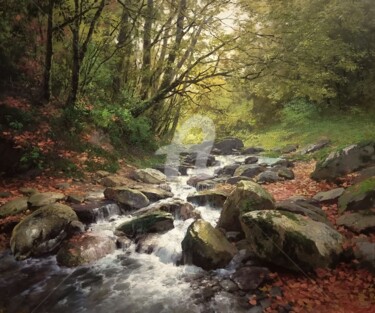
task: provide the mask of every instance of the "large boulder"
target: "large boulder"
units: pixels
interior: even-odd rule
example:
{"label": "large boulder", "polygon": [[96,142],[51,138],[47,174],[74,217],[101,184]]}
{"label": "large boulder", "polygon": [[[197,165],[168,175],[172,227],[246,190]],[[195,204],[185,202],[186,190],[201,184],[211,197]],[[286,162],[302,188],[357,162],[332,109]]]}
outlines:
{"label": "large boulder", "polygon": [[134,178],[145,183],[154,184],[160,184],[165,183],[167,179],[166,175],[155,169],[147,168],[145,169],[139,169],[134,172]]}
{"label": "large boulder", "polygon": [[373,177],[361,182],[346,189],[344,193],[339,197],[338,203],[339,209],[339,213],[343,214],[342,213],[348,210],[354,211],[363,210],[371,208],[375,205],[375,177]]}
{"label": "large boulder", "polygon": [[273,171],[268,170],[263,172],[256,177],[256,181],[259,185],[260,184],[274,183],[282,180],[282,179],[277,173]]}
{"label": "large boulder", "polygon": [[362,210],[354,213],[348,212],[337,219],[337,225],[345,227],[355,232],[360,233],[365,233],[375,231],[375,211],[371,210]]}
{"label": "large boulder", "polygon": [[223,155],[228,155],[236,153],[241,150],[244,146],[243,141],[237,138],[228,138],[214,144],[214,150],[216,154]]}
{"label": "large boulder", "polygon": [[314,171],[311,176],[315,180],[319,181],[324,180],[332,181],[339,177],[347,174],[375,164],[375,142],[368,142],[349,146],[337,152],[332,152],[327,158],[317,163],[316,167]]}
{"label": "large boulder", "polygon": [[143,185],[145,186],[136,186],[132,188],[135,189],[143,193],[150,201],[151,202],[155,202],[160,200],[169,198],[173,197],[173,193],[164,189],[152,186],[147,186]]}
{"label": "large boulder", "polygon": [[324,223],[317,222],[299,215],[288,212],[272,210],[265,211],[255,211],[244,214],[241,218],[241,223],[248,245],[248,249],[258,258],[264,261],[293,270],[309,270],[328,267],[335,263],[342,251],[343,238],[341,234]]}
{"label": "large boulder", "polygon": [[149,200],[142,192],[125,187],[116,187],[110,188],[105,189],[104,194],[106,199],[115,201],[120,204],[126,209],[130,210],[135,209],[139,209],[147,206],[150,202]]}
{"label": "large boulder", "polygon": [[90,202],[82,204],[73,204],[71,205],[73,209],[82,223],[88,224],[95,223],[99,221],[108,220],[112,217],[116,215],[120,215],[122,213],[120,207],[115,203],[107,201],[100,201],[96,202]]}
{"label": "large boulder", "polygon": [[162,211],[152,211],[136,217],[135,217],[130,220],[123,223],[117,226],[116,230],[121,232],[130,237],[135,237],[138,235],[150,233],[162,233],[174,228],[173,222],[173,218],[172,214]]}
{"label": "large boulder", "polygon": [[61,193],[51,192],[47,192],[43,193],[36,193],[31,196],[28,200],[28,202],[29,206],[33,208],[37,208],[49,205],[55,203],[60,200],[64,200],[65,199],[65,195]]}
{"label": "large boulder", "polygon": [[187,184],[191,186],[196,187],[199,182],[201,182],[213,179],[216,177],[208,174],[202,173],[197,175],[196,175],[189,178],[187,182]]}
{"label": "large boulder", "polygon": [[335,201],[344,193],[345,189],[343,188],[337,188],[324,192],[319,192],[312,198],[320,202],[331,202]]}
{"label": "large boulder", "polygon": [[193,264],[206,270],[210,270],[224,267],[229,264],[236,252],[236,248],[226,239],[223,233],[211,226],[211,224],[202,220],[198,220],[190,225],[182,242],[183,258],[185,264]]}
{"label": "large boulder", "polygon": [[76,213],[68,206],[61,204],[53,204],[41,208],[37,210],[23,220],[14,228],[10,242],[12,252],[17,260],[22,260],[32,256],[39,256],[51,252],[57,248],[65,237],[68,235],[71,222],[78,221]]}
{"label": "large boulder", "polygon": [[2,206],[0,208],[0,218],[5,218],[5,217],[14,215],[19,214],[27,210],[28,208],[27,198],[20,198],[9,201]]}
{"label": "large boulder", "polygon": [[212,190],[201,191],[195,194],[187,196],[187,201],[198,204],[199,206],[203,206],[208,205],[219,208],[222,208],[225,201],[229,195],[228,191],[216,189],[212,189]]}
{"label": "large boulder", "polygon": [[248,164],[244,165],[240,165],[235,171],[234,176],[243,176],[247,177],[252,178],[256,176],[265,170],[265,168],[260,165],[256,164]]}
{"label": "large boulder", "polygon": [[100,180],[100,184],[104,186],[105,187],[115,187],[124,185],[125,181],[126,180],[122,177],[118,175],[110,175],[104,177]]}
{"label": "large boulder", "polygon": [[320,207],[316,201],[309,199],[305,199],[301,197],[293,197],[286,200],[282,201],[276,203],[276,208],[277,210],[290,212],[295,214],[299,214],[310,218],[315,221],[321,222],[331,226],[331,224],[328,219],[324,211]]}
{"label": "large boulder", "polygon": [[215,173],[218,175],[223,176],[233,176],[236,170],[240,165],[241,164],[229,164],[231,165],[227,165],[222,168],[218,169]]}
{"label": "large boulder", "polygon": [[158,202],[152,204],[147,207],[138,210],[131,215],[135,216],[139,216],[148,213],[156,211],[162,211],[170,213],[177,219],[187,220],[191,218],[196,219],[200,218],[200,212],[196,211],[193,205],[180,199],[170,199],[166,200],[162,200]]}
{"label": "large boulder", "polygon": [[238,183],[236,187],[225,202],[217,226],[226,230],[227,231],[241,231],[240,218],[241,215],[248,212],[257,210],[271,210],[275,208],[273,197],[263,188],[256,183],[249,181],[242,181]]}
{"label": "large boulder", "polygon": [[99,235],[95,235],[88,233],[86,234],[78,235],[63,243],[58,252],[56,258],[59,265],[69,267],[74,267],[92,262],[100,259],[104,257],[109,254],[113,253],[116,249],[116,242],[114,239],[107,236]]}

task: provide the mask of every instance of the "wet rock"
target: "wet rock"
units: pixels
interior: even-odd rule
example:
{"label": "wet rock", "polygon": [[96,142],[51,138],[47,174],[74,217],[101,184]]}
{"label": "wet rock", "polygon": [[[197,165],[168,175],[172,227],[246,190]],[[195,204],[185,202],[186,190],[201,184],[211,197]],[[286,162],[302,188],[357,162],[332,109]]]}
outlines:
{"label": "wet rock", "polygon": [[200,206],[210,205],[211,206],[219,208],[223,207],[223,205],[225,201],[229,195],[229,193],[230,192],[222,190],[215,189],[211,190],[201,191],[193,195],[191,195],[187,197],[187,201],[194,203],[195,203]]}
{"label": "wet rock", "polygon": [[13,229],[11,240],[11,250],[17,260],[22,260],[32,256],[39,256],[52,251],[57,248],[65,237],[67,236],[70,223],[78,220],[76,213],[68,206],[57,203],[40,208],[24,219]]}
{"label": "wet rock", "polygon": [[245,155],[257,154],[266,151],[263,148],[259,147],[249,147],[242,151],[242,154]]}
{"label": "wet rock", "polygon": [[285,211],[306,216],[310,218],[315,221],[324,223],[330,226],[332,226],[328,219],[325,213],[318,204],[303,198],[292,197],[292,198],[282,201],[276,203],[276,209],[281,211]]}
{"label": "wet rock", "polygon": [[94,202],[83,204],[73,204],[72,207],[77,215],[79,220],[84,223],[87,224],[95,223],[99,221],[105,220],[109,220],[113,216],[121,214],[121,208],[115,203],[102,201],[100,202]]}
{"label": "wet rock", "polygon": [[178,167],[178,171],[182,174],[180,175],[184,176],[188,175],[188,170],[194,168],[191,166],[185,165],[181,165]]}
{"label": "wet rock", "polygon": [[290,168],[294,167],[294,163],[292,161],[285,159],[281,159],[272,164],[272,167],[285,167]]}
{"label": "wet rock", "polygon": [[185,264],[193,264],[206,270],[210,270],[225,267],[231,260],[236,253],[236,249],[225,237],[219,230],[212,227],[210,223],[202,220],[198,220],[190,225],[183,241],[182,240],[183,259]]}
{"label": "wet rock", "polygon": [[256,177],[256,180],[258,184],[273,183],[282,180],[276,172],[272,171],[265,171]]}
{"label": "wet rock", "polygon": [[254,290],[258,288],[265,280],[269,278],[270,273],[268,269],[263,267],[242,267],[235,272],[231,277],[232,279],[237,285],[241,290],[248,291]]}
{"label": "wet rock", "polygon": [[357,260],[359,260],[361,266],[368,269],[374,273],[375,275],[375,243],[367,242],[358,242],[354,248],[354,253]]}
{"label": "wet rock", "polygon": [[221,285],[222,289],[228,292],[232,292],[230,293],[237,291],[239,288],[236,283],[228,279],[225,279],[220,282],[220,287]]}
{"label": "wet rock", "polygon": [[106,236],[102,236],[91,234],[84,234],[76,236],[69,240],[64,242],[60,248],[57,254],[56,258],[59,265],[69,267],[75,267],[81,265],[90,263],[100,259],[114,252],[116,248],[116,241],[112,238]]}
{"label": "wet rock", "polygon": [[342,213],[348,210],[355,211],[359,210],[363,210],[371,208],[375,205],[375,178],[370,178],[362,182],[352,186],[346,189],[344,193],[339,197],[338,203],[339,209],[339,213],[343,214]]}
{"label": "wet rock", "polygon": [[312,153],[320,150],[328,146],[331,142],[329,139],[323,139],[314,144],[309,145],[302,149],[301,154],[304,155]]}
{"label": "wet rock", "polygon": [[258,162],[259,158],[255,156],[251,156],[247,158],[246,158],[244,163],[247,164],[256,164]]}
{"label": "wet rock", "polygon": [[148,168],[144,169],[139,169],[135,171],[134,176],[135,179],[141,181],[145,183],[154,184],[160,184],[165,183],[167,178],[166,175],[159,171],[154,169]]}
{"label": "wet rock", "polygon": [[240,165],[241,164],[233,164],[225,166],[217,171],[217,175],[226,176],[233,176],[236,170]]}
{"label": "wet rock", "polygon": [[241,224],[246,236],[248,244],[248,248],[256,257],[267,262],[293,270],[297,271],[301,268],[305,270],[311,270],[317,268],[325,268],[334,264],[337,260],[342,251],[342,247],[343,239],[342,235],[332,228],[325,224],[308,219],[298,214],[287,212],[272,210],[265,211],[255,211],[244,214],[241,218]]}
{"label": "wet rock", "polygon": [[320,202],[332,202],[336,200],[344,193],[345,189],[343,188],[337,188],[332,190],[324,192],[320,192],[312,198]]}
{"label": "wet rock", "polygon": [[225,229],[227,231],[241,231],[240,216],[245,213],[256,210],[270,210],[274,209],[274,199],[266,190],[256,183],[249,181],[241,181],[225,202],[218,223],[218,227]]}
{"label": "wet rock", "polygon": [[317,163],[316,167],[314,171],[311,176],[313,179],[318,181],[323,180],[333,181],[337,178],[361,169],[375,164],[375,142],[367,142],[363,143],[349,146],[341,150],[336,152],[332,152],[327,158]]}
{"label": "wet rock", "polygon": [[150,202],[149,200],[142,192],[125,187],[115,187],[113,188],[109,188],[105,189],[104,194],[106,199],[112,200],[117,202],[121,204],[124,208],[129,210],[134,209],[139,209],[147,206]]}
{"label": "wet rock", "polygon": [[200,174],[190,177],[188,181],[187,180],[187,184],[191,186],[196,187],[198,183],[203,181],[210,180],[216,177],[211,175],[210,175],[202,173],[203,174]]}
{"label": "wet rock", "polygon": [[234,176],[243,176],[251,178],[253,178],[265,170],[265,168],[260,165],[256,164],[250,164],[246,165],[240,165],[236,170],[234,174]]}
{"label": "wet rock", "polygon": [[19,214],[27,210],[28,208],[27,198],[20,198],[13,200],[9,201],[2,206],[0,208],[0,218],[4,218],[10,216]]}
{"label": "wet rock", "polygon": [[125,251],[130,247],[132,243],[131,239],[128,238],[124,236],[122,236],[117,238],[116,245],[117,248],[122,250]]}
{"label": "wet rock", "polygon": [[201,181],[196,184],[196,189],[199,191],[209,190],[210,189],[215,188],[215,187],[218,183],[217,181],[213,180],[203,180],[205,181]]}
{"label": "wet rock", "polygon": [[119,225],[115,230],[123,232],[127,236],[131,238],[141,234],[152,233],[162,233],[174,228],[173,222],[173,218],[172,214],[162,211],[152,211],[136,217]]}
{"label": "wet rock", "polygon": [[159,188],[151,186],[140,186],[139,188],[135,188],[134,186],[134,189],[138,190],[144,194],[149,200],[151,202],[156,202],[160,200],[169,198],[173,197],[173,193],[172,193],[161,188]]}
{"label": "wet rock", "polygon": [[375,211],[371,210],[362,210],[355,213],[348,212],[342,216],[337,219],[337,225],[345,227],[357,233],[365,233],[375,231]]}
{"label": "wet rock", "polygon": [[177,166],[175,167],[162,164],[161,164],[153,167],[153,169],[157,170],[165,174],[166,176],[171,177],[176,176],[180,176],[181,174],[178,169]]}
{"label": "wet rock", "polygon": [[182,161],[184,164],[200,167],[212,166],[215,165],[216,161],[215,156],[208,154],[205,155],[205,154],[191,153],[193,154],[189,154],[184,157],[183,157]]}
{"label": "wet rock", "polygon": [[235,232],[231,231],[233,232],[226,232],[225,235],[228,240],[228,241],[233,242],[237,242],[242,239],[244,238],[243,233],[241,232]]}
{"label": "wet rock", "polygon": [[228,138],[214,144],[213,148],[215,149],[216,153],[216,154],[223,155],[229,155],[234,154],[241,150],[244,146],[243,141],[237,138]]}
{"label": "wet rock", "polygon": [[236,185],[237,184],[241,181],[252,181],[254,180],[248,177],[240,176],[234,176],[236,177],[232,177],[226,180],[226,184]]}
{"label": "wet rock", "polygon": [[51,192],[46,192],[44,193],[38,193],[34,194],[28,199],[28,203],[30,207],[36,208],[41,207],[55,203],[60,200],[64,200],[65,199],[65,195],[61,193]]}

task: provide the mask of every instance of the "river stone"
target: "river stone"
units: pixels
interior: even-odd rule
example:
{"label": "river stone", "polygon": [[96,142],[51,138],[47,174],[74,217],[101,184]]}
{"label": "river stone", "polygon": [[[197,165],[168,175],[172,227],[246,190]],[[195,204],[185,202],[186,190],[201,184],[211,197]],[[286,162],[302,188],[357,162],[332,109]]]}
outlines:
{"label": "river stone", "polygon": [[281,167],[276,170],[278,176],[281,178],[288,180],[293,180],[295,177],[294,171],[289,168],[285,167]]}
{"label": "river stone", "polygon": [[34,194],[28,199],[28,203],[31,207],[36,208],[41,207],[55,203],[60,200],[64,200],[65,199],[65,195],[61,193],[51,192],[46,192],[44,193],[38,193]]}
{"label": "river stone", "polygon": [[215,187],[218,183],[217,181],[213,180],[205,180],[197,183],[196,186],[195,186],[198,191],[202,191],[211,189],[215,188]]}
{"label": "river stone", "polygon": [[162,200],[158,202],[152,204],[147,207],[138,210],[131,215],[135,216],[139,216],[143,214],[155,211],[162,211],[170,213],[177,219],[187,220],[191,218],[196,219],[200,218],[200,212],[196,211],[193,205],[180,199],[170,199],[166,200]]}
{"label": "river stone", "polygon": [[191,186],[196,187],[199,182],[201,182],[215,178],[216,177],[208,174],[202,173],[197,175],[196,175],[189,178],[187,182],[187,184]]}
{"label": "river stone", "polygon": [[239,269],[231,276],[232,280],[236,283],[240,290],[249,291],[257,289],[265,280],[269,278],[270,273],[268,269],[263,267],[257,267],[253,266],[251,267],[243,267]]}
{"label": "river stone", "polygon": [[106,199],[112,200],[117,202],[123,205],[125,209],[139,209],[147,206],[150,202],[149,200],[142,192],[125,187],[114,187],[105,189],[104,194]]}
{"label": "river stone", "polygon": [[360,263],[361,266],[366,268],[370,270],[374,275],[375,273],[375,243],[367,242],[359,242],[355,245],[354,250],[354,254],[356,258]]}
{"label": "river stone", "polygon": [[134,189],[138,190],[144,194],[149,200],[151,202],[156,202],[163,199],[172,198],[174,194],[161,188],[150,186],[141,186],[138,188],[139,187],[134,187]]}
{"label": "river stone", "polygon": [[27,198],[19,198],[10,201],[6,203],[2,206],[0,208],[0,218],[3,218],[14,215],[19,214],[27,210],[28,208]]}
{"label": "river stone", "polygon": [[375,142],[367,142],[349,146],[339,151],[330,153],[327,158],[317,163],[316,167],[314,171],[311,175],[312,179],[319,181],[324,180],[333,181],[337,178],[361,169],[375,164]]}
{"label": "river stone", "polygon": [[210,205],[210,206],[218,208],[222,208],[225,201],[229,195],[229,193],[230,192],[222,190],[215,189],[211,190],[201,191],[193,195],[189,195],[186,200],[193,203],[195,203],[200,206]]}
{"label": "river stone", "polygon": [[315,221],[324,223],[330,226],[332,226],[328,219],[324,211],[320,208],[318,204],[303,198],[292,197],[292,198],[282,201],[276,203],[276,209],[281,211],[285,211],[306,216],[310,218]]}
{"label": "river stone", "polygon": [[363,210],[371,208],[375,205],[375,177],[373,177],[361,182],[346,189],[344,193],[340,196],[338,201],[339,211],[340,214],[348,210],[355,211],[359,210]]}
{"label": "river stone", "polygon": [[280,159],[278,160],[274,163],[272,165],[273,168],[281,167],[285,167],[290,168],[294,167],[294,163],[291,161],[287,159]]}
{"label": "river stone", "polygon": [[343,215],[337,219],[337,225],[344,226],[349,229],[357,233],[365,233],[375,231],[375,212],[371,210],[363,210],[353,213],[349,212]]}
{"label": "river stone", "polygon": [[31,188],[23,187],[19,189],[20,193],[25,196],[29,197],[34,194],[38,193],[38,190],[37,190],[33,188]]}
{"label": "river stone", "polygon": [[139,169],[135,171],[134,176],[135,179],[141,181],[145,183],[154,184],[160,184],[165,183],[167,179],[166,175],[155,169],[147,168],[145,169]]}
{"label": "river stone", "polygon": [[308,271],[317,268],[326,268],[335,263],[342,251],[343,236],[334,229],[323,223],[317,222],[297,214],[287,212],[272,210],[265,211],[255,211],[244,214],[241,218],[241,224],[246,236],[249,250],[258,258],[267,262],[293,270],[298,271],[301,269]]}
{"label": "river stone", "polygon": [[258,147],[249,147],[242,151],[242,154],[245,155],[257,154],[265,151],[264,148]]}
{"label": "river stone", "polygon": [[225,167],[221,168],[218,170],[216,172],[217,175],[226,176],[233,176],[236,170],[240,165],[241,164],[230,164],[232,165],[223,166]]}
{"label": "river stone", "polygon": [[234,176],[243,176],[247,177],[252,178],[256,176],[265,170],[261,165],[255,164],[249,164],[245,165],[240,165],[236,170],[234,174]]}
{"label": "river stone", "polygon": [[281,179],[277,173],[276,172],[267,170],[267,171],[264,172],[260,174],[256,177],[256,180],[258,184],[272,183],[280,181]]}
{"label": "river stone", "polygon": [[225,229],[227,231],[241,231],[241,227],[239,219],[241,215],[250,211],[259,210],[270,210],[274,209],[274,199],[269,193],[258,184],[250,181],[241,181],[229,196],[225,202],[218,223],[218,227]]}
{"label": "river stone", "polygon": [[314,144],[311,144],[302,149],[301,154],[303,155],[312,153],[322,149],[329,145],[332,142],[328,139],[323,139]]}
{"label": "river stone", "polygon": [[79,204],[84,202],[85,200],[85,196],[78,194],[69,194],[67,197],[67,202],[74,204]]}
{"label": "river stone", "polygon": [[81,222],[87,224],[95,223],[99,221],[106,220],[110,219],[112,216],[121,214],[121,210],[119,206],[115,203],[103,201],[99,201],[97,202],[92,202],[81,204],[72,204],[72,207]]}
{"label": "river stone", "polygon": [[215,149],[216,154],[223,155],[230,155],[235,153],[241,150],[244,146],[243,141],[237,138],[228,138],[223,140],[222,140],[214,144],[213,148]]}
{"label": "river stone", "polygon": [[236,252],[236,248],[226,239],[223,233],[216,229],[209,223],[203,220],[198,220],[190,225],[182,242],[183,258],[185,264],[193,264],[207,270],[211,270],[224,267],[229,264]]}
{"label": "river stone", "polygon": [[320,202],[332,202],[336,200],[344,193],[345,189],[343,188],[337,188],[324,192],[320,192],[312,198]]}
{"label": "river stone", "polygon": [[123,232],[126,236],[130,237],[134,237],[141,234],[152,233],[162,233],[174,228],[173,222],[173,218],[172,214],[162,211],[152,211],[136,217],[119,225],[115,230]]}
{"label": "river stone", "polygon": [[100,181],[100,184],[105,187],[116,187],[124,185],[124,178],[120,177],[122,176],[112,175],[111,175],[103,177]]}
{"label": "river stone", "polygon": [[241,181],[254,181],[251,178],[242,176],[234,176],[236,177],[232,177],[228,179],[227,179],[225,183],[228,184],[232,185],[236,185]]}
{"label": "river stone", "polygon": [[116,242],[114,239],[107,236],[90,234],[86,232],[86,234],[75,236],[69,240],[64,242],[60,248],[58,252],[56,257],[57,261],[60,266],[73,267],[93,262],[102,258],[109,254],[113,253],[116,249]]}
{"label": "river stone", "polygon": [[23,220],[14,228],[10,242],[12,252],[17,260],[22,260],[32,256],[36,257],[52,251],[56,249],[67,235],[69,231],[69,224],[78,220],[76,213],[68,206],[56,203],[41,208],[37,210]]}
{"label": "river stone", "polygon": [[246,158],[244,163],[247,164],[256,164],[258,162],[259,158],[255,156],[251,156]]}

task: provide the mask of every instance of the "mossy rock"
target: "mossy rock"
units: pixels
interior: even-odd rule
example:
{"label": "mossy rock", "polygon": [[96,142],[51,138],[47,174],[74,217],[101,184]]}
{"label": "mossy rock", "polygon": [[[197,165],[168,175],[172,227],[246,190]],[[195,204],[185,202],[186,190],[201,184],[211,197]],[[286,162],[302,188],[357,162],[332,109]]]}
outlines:
{"label": "mossy rock", "polygon": [[17,260],[22,260],[32,256],[39,256],[51,252],[57,248],[68,233],[70,224],[74,221],[78,221],[78,218],[73,209],[68,206],[58,203],[46,206],[39,209],[34,212],[21,221],[13,230],[10,243],[12,252]]}
{"label": "mossy rock", "polygon": [[227,231],[241,231],[240,218],[241,215],[251,211],[262,210],[271,210],[275,208],[275,203],[272,195],[258,184],[251,181],[240,181],[236,187],[225,202],[218,223],[218,227],[225,229]]}
{"label": "mossy rock", "polygon": [[47,192],[43,193],[36,193],[31,196],[28,200],[30,207],[37,208],[49,205],[55,203],[60,200],[64,200],[65,199],[65,195],[61,193],[51,192]]}
{"label": "mossy rock", "polygon": [[193,264],[207,270],[209,270],[226,267],[236,253],[236,248],[228,241],[223,233],[216,229],[209,223],[203,220],[198,220],[190,225],[182,242],[183,258],[185,264]]}
{"label": "mossy rock", "polygon": [[19,214],[27,210],[28,208],[27,198],[17,198],[19,199],[12,200],[6,203],[2,206],[0,208],[0,218],[4,218],[10,216]]}
{"label": "mossy rock", "polygon": [[340,197],[338,201],[339,211],[340,214],[348,210],[353,211],[364,210],[372,208],[375,204],[375,177],[372,177],[348,188]]}
{"label": "mossy rock", "polygon": [[343,236],[334,229],[323,223],[317,222],[303,216],[289,212],[284,212],[273,210],[266,211],[255,211],[244,214],[241,218],[241,222],[242,228],[245,233],[248,244],[248,249],[258,258],[264,261],[293,270],[298,271],[302,269],[306,271],[321,267],[324,268],[333,265],[337,260],[342,251]]}
{"label": "mossy rock", "polygon": [[152,233],[162,233],[174,228],[173,222],[173,218],[172,214],[162,211],[153,211],[134,218],[119,225],[115,230],[123,232],[126,236],[130,237],[134,237],[141,234]]}

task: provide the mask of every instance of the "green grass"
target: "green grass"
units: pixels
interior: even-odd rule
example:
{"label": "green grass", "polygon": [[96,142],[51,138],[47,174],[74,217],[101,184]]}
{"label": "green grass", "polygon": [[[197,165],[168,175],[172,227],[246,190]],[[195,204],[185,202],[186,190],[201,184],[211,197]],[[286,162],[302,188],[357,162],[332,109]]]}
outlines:
{"label": "green grass", "polygon": [[366,140],[375,140],[375,112],[357,113],[349,113],[317,115],[306,117],[292,123],[280,122],[271,126],[260,129],[254,130],[246,136],[242,136],[246,146],[261,146],[268,150],[271,150],[277,147],[283,147],[289,144],[298,144],[301,148],[308,145],[316,142],[322,139],[329,139],[333,142],[330,147],[318,152],[317,155],[322,155],[336,148],[341,148],[351,144],[357,143]]}

